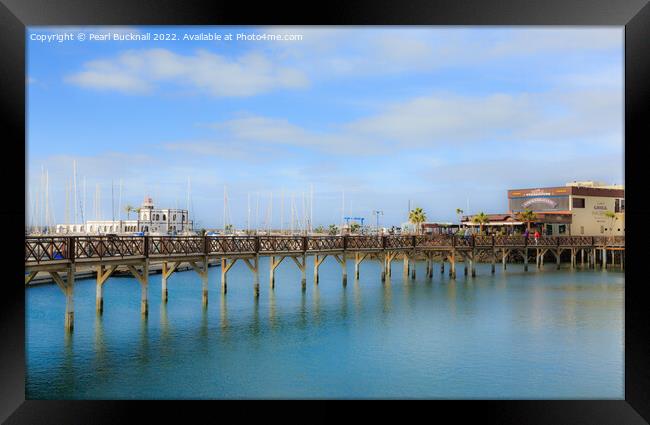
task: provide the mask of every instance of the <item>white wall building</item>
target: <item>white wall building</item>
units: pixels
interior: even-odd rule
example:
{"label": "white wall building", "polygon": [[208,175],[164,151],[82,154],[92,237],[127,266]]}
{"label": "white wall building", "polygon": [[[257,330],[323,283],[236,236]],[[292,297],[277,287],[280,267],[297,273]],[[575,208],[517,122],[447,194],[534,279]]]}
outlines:
{"label": "white wall building", "polygon": [[118,234],[125,233],[144,232],[148,234],[161,235],[181,234],[191,232],[193,232],[193,223],[189,218],[189,214],[188,210],[182,209],[165,209],[155,208],[152,198],[146,197],[139,211],[137,219],[131,220],[89,220],[84,224],[56,224],[56,234],[103,234],[114,233]]}

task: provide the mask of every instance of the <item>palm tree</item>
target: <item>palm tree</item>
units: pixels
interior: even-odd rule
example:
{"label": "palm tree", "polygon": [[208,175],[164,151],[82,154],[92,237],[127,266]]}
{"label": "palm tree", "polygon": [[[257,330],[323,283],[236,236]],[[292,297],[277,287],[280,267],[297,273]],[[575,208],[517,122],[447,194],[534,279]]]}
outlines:
{"label": "palm tree", "polygon": [[536,214],[531,210],[527,209],[523,212],[517,213],[517,219],[526,223],[528,231],[530,232],[530,227],[531,223],[538,219],[537,218]]}
{"label": "palm tree", "polygon": [[472,222],[480,225],[480,232],[482,235],[483,231],[483,225],[489,222],[489,218],[484,212],[480,212],[479,214],[473,217]]}
{"label": "palm tree", "polygon": [[426,221],[426,215],[422,208],[417,207],[409,212],[409,222],[413,223],[416,227],[416,232],[420,234],[421,227],[421,223],[422,223]]}
{"label": "palm tree", "polygon": [[135,209],[132,205],[128,204],[124,207],[124,210],[127,214],[127,219],[130,219],[130,213],[134,211],[135,211]]}
{"label": "palm tree", "polygon": [[324,233],[324,227],[321,225],[318,226],[314,229],[315,233],[321,234]]}
{"label": "palm tree", "polygon": [[328,231],[329,235],[336,235],[338,232],[338,227],[334,224],[330,224],[328,228]]}
{"label": "palm tree", "polygon": [[606,211],[604,214],[605,217],[609,219],[610,236],[610,240],[613,239],[613,230],[614,224],[618,217],[617,217],[615,212],[610,211]]}
{"label": "palm tree", "polygon": [[459,219],[459,227],[460,227],[462,220],[462,214],[465,212],[462,209],[458,208],[456,210],[456,214],[458,215]]}

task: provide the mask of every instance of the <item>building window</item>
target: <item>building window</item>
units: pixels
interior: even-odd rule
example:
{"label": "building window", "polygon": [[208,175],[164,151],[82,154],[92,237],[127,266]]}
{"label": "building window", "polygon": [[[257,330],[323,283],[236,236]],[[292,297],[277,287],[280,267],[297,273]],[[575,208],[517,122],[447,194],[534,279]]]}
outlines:
{"label": "building window", "polygon": [[176,221],[176,214],[174,214],[173,217],[173,221]]}
{"label": "building window", "polygon": [[566,225],[562,224],[558,226],[558,230],[559,234],[565,234],[566,232]]}
{"label": "building window", "polygon": [[615,212],[618,213],[623,213],[624,211],[624,199],[615,199]]}
{"label": "building window", "polygon": [[163,219],[162,217],[163,221],[166,221],[166,216],[167,215],[163,214]]}
{"label": "building window", "polygon": [[601,234],[604,233],[604,226],[601,225],[600,228],[600,232]]}
{"label": "building window", "polygon": [[575,208],[585,208],[585,198],[575,198],[575,196],[572,200],[572,207]]}
{"label": "building window", "polygon": [[584,226],[580,226],[580,234],[583,235],[584,233]]}

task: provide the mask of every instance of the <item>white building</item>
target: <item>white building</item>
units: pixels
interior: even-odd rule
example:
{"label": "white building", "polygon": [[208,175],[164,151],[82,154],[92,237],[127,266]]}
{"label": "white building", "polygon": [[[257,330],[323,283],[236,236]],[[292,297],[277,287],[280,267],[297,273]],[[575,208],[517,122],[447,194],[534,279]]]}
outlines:
{"label": "white building", "polygon": [[189,218],[189,214],[188,210],[182,209],[163,209],[155,208],[152,198],[146,197],[141,207],[137,211],[137,219],[131,220],[89,220],[82,224],[60,224],[56,225],[56,233],[61,234],[108,234],[113,233],[118,234],[139,232],[143,232],[154,235],[168,235],[189,233],[193,232],[193,223]]}

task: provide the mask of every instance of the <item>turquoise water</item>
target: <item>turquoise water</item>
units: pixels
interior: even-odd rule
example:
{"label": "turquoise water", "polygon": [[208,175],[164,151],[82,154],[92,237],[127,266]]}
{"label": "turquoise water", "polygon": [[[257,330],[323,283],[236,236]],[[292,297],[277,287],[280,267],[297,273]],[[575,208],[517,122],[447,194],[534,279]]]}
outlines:
{"label": "turquoise water", "polygon": [[551,266],[525,273],[522,265],[511,265],[491,276],[489,264],[477,264],[477,278],[465,277],[460,266],[457,281],[449,280],[447,269],[442,276],[437,263],[432,280],[426,279],[424,262],[417,265],[417,280],[403,280],[400,261],[393,264],[393,277],[385,284],[380,283],[378,261],[362,262],[360,281],[353,280],[353,263],[348,261],[349,282],[345,288],[341,283],[341,268],[331,256],[321,265],[319,286],[312,285],[312,258],[308,259],[307,290],[300,291],[300,272],[289,258],[276,269],[276,289],[268,288],[268,258],[261,258],[261,293],[257,302],[253,295],[252,274],[240,261],[228,272],[228,295],[220,294],[220,268],[209,268],[209,306],[204,310],[201,303],[201,281],[195,272],[174,273],[168,283],[169,303],[165,306],[160,303],[160,275],[149,276],[149,319],[140,320],[140,286],[133,278],[111,277],[104,287],[104,315],[99,319],[95,312],[95,280],[78,280],[75,287],[75,330],[68,338],[63,327],[65,298],[56,285],[41,285],[26,289],[26,395],[27,399],[304,398],[486,398],[490,399],[553,398],[624,398],[624,275],[621,271],[556,270]]}

